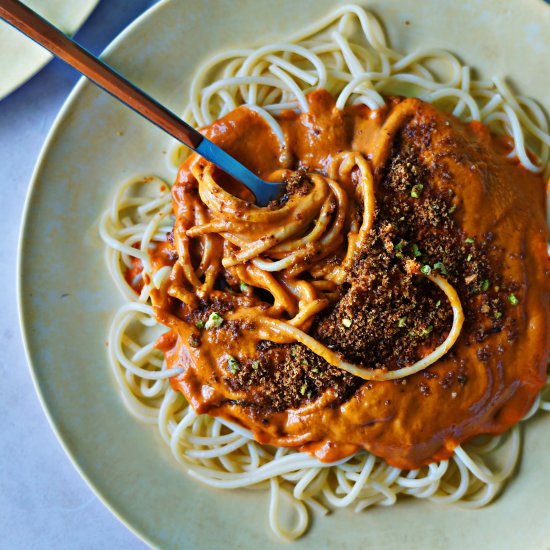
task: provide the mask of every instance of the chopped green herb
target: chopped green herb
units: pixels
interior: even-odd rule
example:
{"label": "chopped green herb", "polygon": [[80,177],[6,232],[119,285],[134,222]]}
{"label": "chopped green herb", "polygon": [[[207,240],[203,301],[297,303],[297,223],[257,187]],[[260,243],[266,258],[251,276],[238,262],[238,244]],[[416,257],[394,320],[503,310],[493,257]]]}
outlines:
{"label": "chopped green herb", "polygon": [[248,290],[249,286],[249,285],[244,282],[241,281],[239,285],[240,291],[244,293],[245,292]]}
{"label": "chopped green herb", "polygon": [[438,300],[435,305],[436,308],[439,308],[441,304],[441,300]]}
{"label": "chopped green herb", "polygon": [[489,280],[486,279],[482,281],[481,287],[481,291],[483,292],[487,291],[490,285],[490,284]]}
{"label": "chopped green herb", "polygon": [[312,367],[311,372],[315,373],[319,373],[319,369],[316,367],[314,368],[313,369]]}
{"label": "chopped green herb", "polygon": [[352,325],[352,320],[345,318],[343,319],[342,320],[342,325],[346,328],[350,328]]}
{"label": "chopped green herb", "polygon": [[306,359],[302,359],[300,362],[301,364],[306,366],[308,365],[308,361]]}
{"label": "chopped green herb", "polygon": [[305,383],[301,386],[300,391],[300,393],[301,395],[305,395],[307,388],[307,383]]}
{"label": "chopped green herb", "polygon": [[444,265],[442,262],[438,262],[434,264],[433,268],[439,270],[441,274],[446,275],[448,274]]}
{"label": "chopped green herb", "polygon": [[470,262],[472,259],[472,254],[468,254],[467,258],[466,259],[467,262]]}
{"label": "chopped green herb", "polygon": [[410,194],[412,198],[419,198],[423,190],[424,186],[423,184],[419,183],[415,185],[414,185],[412,189]]}
{"label": "chopped green herb", "polygon": [[428,275],[431,273],[432,268],[428,265],[422,265],[420,269],[420,270],[423,274]]}
{"label": "chopped green herb", "polygon": [[454,204],[449,208],[448,212],[451,214],[456,210],[457,206],[458,205]]}
{"label": "chopped green herb", "polygon": [[239,360],[232,356],[229,356],[228,361],[228,366],[231,373],[234,374],[240,369],[240,364]]}
{"label": "chopped green herb", "polygon": [[407,318],[406,317],[402,317],[398,320],[397,325],[400,329],[401,328],[405,327],[406,325]]}
{"label": "chopped green herb", "polygon": [[253,370],[257,370],[259,368],[260,364],[261,363],[257,360],[256,360],[252,362],[251,367]]}
{"label": "chopped green herb", "polygon": [[468,244],[473,244],[475,241],[475,239],[470,237],[467,238],[463,241]]}
{"label": "chopped green herb", "polygon": [[198,320],[195,324],[196,328],[200,330],[204,328],[205,326],[205,325],[204,321],[200,320]]}
{"label": "chopped green herb", "polygon": [[398,244],[394,247],[396,251],[395,254],[396,257],[401,258],[402,258],[403,254],[402,253],[403,245],[404,247],[407,243],[408,242],[402,239]]}
{"label": "chopped green herb", "polygon": [[412,246],[412,251],[414,256],[416,257],[420,257],[422,254],[417,244],[415,242]]}
{"label": "chopped green herb", "polygon": [[494,314],[494,318],[496,319],[500,319],[502,316],[502,312],[498,311],[497,310]]}
{"label": "chopped green herb", "polygon": [[419,334],[423,337],[424,337],[430,334],[433,330],[433,325],[429,325],[429,326],[422,330],[421,334]]}
{"label": "chopped green herb", "polygon": [[519,302],[518,298],[514,295],[516,294],[511,293],[510,295],[509,293],[508,299],[510,303],[510,304],[514,305],[514,306],[518,304]]}
{"label": "chopped green herb", "polygon": [[292,346],[291,349],[290,354],[291,352],[291,356],[296,357],[298,353],[298,349],[297,346]]}
{"label": "chopped green herb", "polygon": [[207,330],[209,330],[213,328],[217,328],[221,326],[223,324],[224,320],[217,312],[213,312],[209,317],[207,321],[204,326]]}

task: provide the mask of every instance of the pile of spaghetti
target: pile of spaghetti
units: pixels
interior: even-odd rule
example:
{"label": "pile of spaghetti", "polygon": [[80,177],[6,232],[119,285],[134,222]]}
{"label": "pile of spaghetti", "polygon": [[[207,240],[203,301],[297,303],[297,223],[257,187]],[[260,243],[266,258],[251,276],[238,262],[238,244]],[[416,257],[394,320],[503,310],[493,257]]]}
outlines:
{"label": "pile of spaghetti", "polygon": [[[109,339],[110,362],[126,404],[144,422],[155,423],[177,459],[197,479],[218,488],[271,486],[270,525],[282,538],[297,538],[307,530],[309,508],[324,514],[332,507],[390,505],[401,494],[476,507],[489,503],[512,472],[519,456],[519,427],[502,432],[550,404],[538,393],[545,384],[549,341],[547,255],[542,171],[547,170],[550,138],[544,113],[531,99],[514,96],[502,80],[479,82],[448,52],[433,50],[402,56],[388,47],[377,20],[357,6],[344,6],[301,35],[257,49],[222,53],[204,65],[191,84],[191,102],[183,117],[265,179],[288,182],[285,196],[261,209],[247,190],[196,155],[185,160],[177,144],[170,158],[180,167],[173,187],[155,177],[136,177],[120,186],[101,223],[101,234],[108,247],[110,269],[127,301],[115,315]],[[293,526],[280,521],[282,496],[296,511]],[[447,66],[448,81],[441,81],[427,67],[426,60]],[[350,41],[358,22],[363,41]],[[394,96],[405,92],[421,100]]]}

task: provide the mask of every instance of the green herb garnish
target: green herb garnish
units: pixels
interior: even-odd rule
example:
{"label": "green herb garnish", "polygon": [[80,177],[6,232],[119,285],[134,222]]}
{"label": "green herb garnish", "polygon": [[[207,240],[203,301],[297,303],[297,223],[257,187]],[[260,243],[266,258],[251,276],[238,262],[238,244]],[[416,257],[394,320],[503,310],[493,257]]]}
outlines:
{"label": "green herb garnish", "polygon": [[217,328],[221,326],[223,324],[224,320],[217,312],[213,312],[209,317],[207,321],[204,326],[207,330],[209,330],[213,328]]}
{"label": "green herb garnish", "polygon": [[403,254],[402,255],[403,245],[404,247],[407,243],[408,242],[402,239],[394,248],[396,249],[395,256],[398,258],[402,258]]}
{"label": "green herb garnish", "polygon": [[205,325],[204,321],[200,320],[198,320],[195,324],[196,328],[200,330],[204,328],[205,326]]}
{"label": "green herb garnish", "polygon": [[439,270],[441,274],[446,275],[448,274],[444,265],[442,262],[436,262],[433,267],[434,269],[438,269]]}
{"label": "green herb garnish", "polygon": [[421,273],[425,274],[423,275],[428,275],[431,273],[432,269],[429,265],[422,265],[420,269]]}
{"label": "green herb garnish", "polygon": [[487,291],[490,285],[490,284],[489,280],[486,279],[482,281],[481,287],[481,291],[483,292]]}
{"label": "green herb garnish", "polygon": [[424,185],[420,183],[414,185],[411,191],[410,196],[413,198],[419,198],[423,190],[424,186]]}
{"label": "green herb garnish", "polygon": [[261,363],[257,360],[256,360],[252,362],[251,367],[253,370],[257,370],[259,368],[260,364]]}
{"label": "green herb garnish", "polygon": [[305,383],[301,386],[300,390],[300,394],[303,395],[306,393],[307,387],[307,383]]}
{"label": "green herb garnish", "polygon": [[439,308],[441,304],[441,300],[438,300],[435,305],[436,308]]}
{"label": "green herb garnish", "polygon": [[424,337],[430,334],[433,330],[433,325],[429,325],[429,326],[422,330],[421,334],[419,334],[423,337]]}
{"label": "green herb garnish", "polygon": [[470,237],[467,238],[463,241],[468,244],[473,244],[475,241],[475,239]]}
{"label": "green herb garnish", "polygon": [[234,374],[240,369],[240,364],[239,360],[232,356],[229,356],[228,361],[228,366],[231,373]]}
{"label": "green herb garnish", "polygon": [[401,328],[405,327],[406,325],[407,318],[406,317],[402,317],[398,320],[397,325],[400,329]]}
{"label": "green herb garnish", "polygon": [[519,302],[518,298],[514,295],[516,294],[511,293],[510,295],[509,293],[508,299],[510,303],[510,304],[514,305],[514,306],[518,304]]}
{"label": "green herb garnish", "polygon": [[415,242],[412,246],[412,252],[415,257],[420,257],[422,254],[417,244]]}
{"label": "green herb garnish", "polygon": [[245,292],[248,290],[249,286],[247,283],[241,281],[239,285],[240,291],[244,293]]}

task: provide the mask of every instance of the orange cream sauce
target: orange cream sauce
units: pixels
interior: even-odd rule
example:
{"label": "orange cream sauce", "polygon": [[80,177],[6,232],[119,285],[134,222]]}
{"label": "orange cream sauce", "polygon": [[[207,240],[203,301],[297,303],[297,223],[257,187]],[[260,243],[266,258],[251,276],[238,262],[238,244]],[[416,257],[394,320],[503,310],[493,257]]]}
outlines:
{"label": "orange cream sauce", "polygon": [[[525,416],[546,379],[546,366],[550,343],[550,266],[547,254],[548,235],[545,218],[545,187],[541,177],[533,174],[505,155],[510,151],[505,140],[492,138],[485,126],[476,122],[466,124],[416,99],[388,100],[387,108],[374,112],[361,105],[337,111],[330,95],[322,90],[309,95],[310,113],[285,112],[278,118],[289,146],[283,155],[269,127],[258,114],[241,107],[203,130],[205,135],[263,177],[290,163],[293,167],[306,166],[309,171],[325,172],[333,156],[342,151],[360,151],[371,161],[375,177],[381,174],[396,135],[410,125],[431,125],[431,147],[422,150],[420,162],[427,166],[438,162],[445,170],[433,172],[431,184],[437,189],[453,188],[457,208],[453,216],[466,234],[481,240],[486,233],[493,233],[492,268],[506,280],[518,282],[518,305],[506,304],[506,326],[501,332],[488,335],[482,345],[464,328],[450,356],[445,356],[429,369],[435,376],[427,380],[422,371],[402,381],[365,382],[348,401],[335,406],[331,390],[301,407],[259,416],[237,402],[247,395],[229,391],[223,380],[228,376],[227,361],[228,356],[255,357],[259,334],[253,317],[267,307],[253,296],[241,295],[233,298],[232,311],[226,315],[226,330],[203,331],[199,347],[189,346],[189,338],[196,330],[190,308],[175,309],[173,301],[157,292],[153,297],[157,318],[172,329],[158,344],[165,353],[170,368],[183,367],[185,372],[171,379],[173,388],[182,392],[198,412],[222,417],[250,429],[260,443],[288,446],[311,453],[327,463],[365,449],[400,468],[413,469],[437,460],[448,459],[457,445],[481,433],[501,433]],[[173,190],[175,217],[186,216],[183,192],[196,184],[186,162],[182,167]],[[469,382],[445,390],[439,381],[465,367]],[[235,311],[247,312],[247,323],[230,324]],[[428,397],[418,392],[419,381],[429,385]],[[482,362],[477,354],[481,345],[489,351]]]}

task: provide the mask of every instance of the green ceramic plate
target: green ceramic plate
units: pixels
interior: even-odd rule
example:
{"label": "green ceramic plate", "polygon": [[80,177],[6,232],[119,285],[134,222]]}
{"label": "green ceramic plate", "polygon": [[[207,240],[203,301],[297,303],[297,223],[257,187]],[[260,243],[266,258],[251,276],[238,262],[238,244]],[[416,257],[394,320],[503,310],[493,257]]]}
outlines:
{"label": "green ceramic plate", "polygon": [[[47,141],[35,171],[27,205],[20,250],[20,296],[21,318],[32,371],[44,408],[69,457],[105,504],[134,532],[152,545],[164,548],[280,548],[280,544],[269,531],[267,520],[268,497],[266,493],[245,491],[227,493],[206,488],[190,479],[172,457],[153,427],[140,424],[124,408],[109,372],[105,350],[108,325],[120,298],[107,272],[102,244],[98,237],[98,220],[117,181],[141,172],[168,177],[166,158],[168,139],[159,131],[88,82],[82,81],[68,99]],[[481,511],[466,511],[407,500],[390,509],[378,508],[359,515],[346,509],[314,522],[309,534],[292,546],[296,548],[472,548],[544,548],[550,540],[548,453],[550,449],[550,418],[541,415],[528,423],[521,467],[498,501]],[[257,44],[294,31],[325,14],[337,3],[333,0],[204,0],[200,2],[173,0],[158,4],[126,30],[104,54],[108,62],[176,112],[183,107],[189,78],[197,65],[212,53],[228,47]],[[446,47],[485,74],[509,74],[522,91],[540,100],[550,112],[550,64],[550,8],[539,0],[486,0],[440,1],[373,0],[367,5],[382,17],[394,48],[411,50],[419,46]]]}

